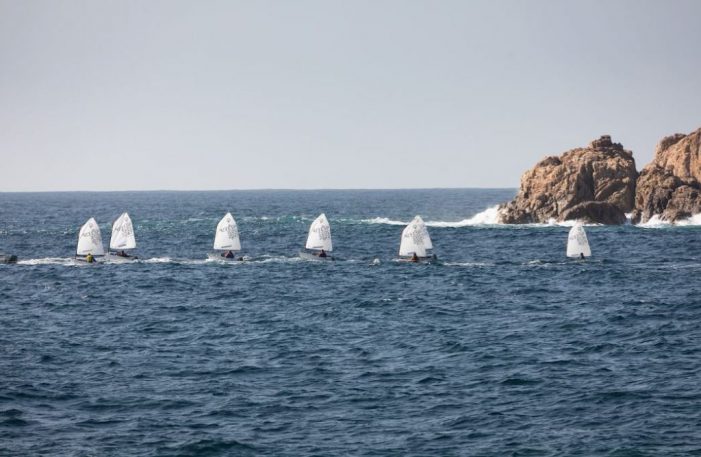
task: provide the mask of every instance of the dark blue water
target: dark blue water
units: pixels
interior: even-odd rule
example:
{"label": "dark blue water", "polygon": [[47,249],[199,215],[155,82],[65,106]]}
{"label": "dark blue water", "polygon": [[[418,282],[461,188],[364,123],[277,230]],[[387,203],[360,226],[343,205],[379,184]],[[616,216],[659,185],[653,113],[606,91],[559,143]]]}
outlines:
{"label": "dark blue water", "polygon": [[[546,226],[511,227],[475,224],[464,220],[513,195],[513,190],[419,190],[405,191],[0,194],[0,250],[20,255],[19,265],[0,265],[0,455],[163,455],[429,455],[530,456],[549,455],[614,456],[701,455],[701,302],[698,285],[701,274],[701,230],[695,228],[588,227],[594,257],[584,263],[563,258],[568,227]],[[104,240],[109,240],[109,223],[126,209],[133,217],[141,262],[124,265],[77,265],[71,261],[80,225],[93,215],[102,226]],[[417,213],[427,221],[441,264],[394,263],[402,227],[386,221],[409,221]],[[217,221],[230,209],[237,219],[245,253],[253,260],[241,263],[204,262]],[[331,221],[337,262],[302,261],[295,257],[305,240],[309,222],[323,210]],[[374,256],[383,261],[378,267],[368,265]]]}

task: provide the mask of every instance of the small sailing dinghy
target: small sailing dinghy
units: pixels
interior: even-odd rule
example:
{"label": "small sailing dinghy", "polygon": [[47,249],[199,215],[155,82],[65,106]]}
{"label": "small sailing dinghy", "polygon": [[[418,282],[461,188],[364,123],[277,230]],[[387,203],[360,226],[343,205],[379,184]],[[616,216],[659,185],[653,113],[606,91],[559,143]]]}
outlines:
{"label": "small sailing dinghy", "polygon": [[323,213],[311,223],[306,244],[306,251],[300,251],[300,257],[311,260],[335,260],[329,254],[333,249],[330,226],[329,222],[324,213]]}
{"label": "small sailing dinghy", "polygon": [[103,257],[105,254],[100,228],[95,219],[91,217],[81,228],[79,232],[76,253],[76,260],[92,263],[96,261],[98,257]]}
{"label": "small sailing dinghy", "polygon": [[0,264],[10,264],[17,263],[18,259],[16,255],[6,254],[4,254],[0,253]]}
{"label": "small sailing dinghy", "polygon": [[417,215],[405,228],[402,233],[399,254],[401,261],[414,262],[436,260],[436,256],[432,254],[433,245],[427,228],[421,217]]}
{"label": "small sailing dinghy", "polygon": [[585,258],[591,256],[591,251],[585,231],[581,223],[577,222],[571,229],[568,236],[567,249],[566,256],[572,258]]}
{"label": "small sailing dinghy", "polygon": [[[221,252],[208,254],[208,258],[212,260],[235,260],[235,252],[240,251],[241,247],[238,228],[236,222],[231,213],[227,213],[220,221],[216,228],[213,249]],[[244,260],[241,256],[238,260]]]}
{"label": "small sailing dinghy", "polygon": [[110,251],[106,258],[113,262],[129,262],[137,259],[137,257],[127,254],[126,250],[134,249],[136,244],[133,225],[129,215],[125,212],[113,223],[110,244]]}

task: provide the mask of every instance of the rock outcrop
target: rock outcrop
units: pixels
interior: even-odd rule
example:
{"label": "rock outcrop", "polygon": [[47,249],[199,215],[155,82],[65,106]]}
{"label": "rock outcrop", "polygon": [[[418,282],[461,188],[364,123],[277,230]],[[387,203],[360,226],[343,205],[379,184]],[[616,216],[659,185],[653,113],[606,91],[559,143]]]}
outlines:
{"label": "rock outcrop", "polygon": [[633,223],[646,222],[652,217],[658,215],[660,219],[672,222],[689,217],[694,214],[701,212],[701,128],[687,135],[677,134],[666,137],[658,144],[653,161],[643,169],[637,182]]}
{"label": "rock outcrop", "polygon": [[624,149],[621,144],[612,142],[610,136],[603,136],[597,140],[592,141],[588,147],[570,150],[558,157],[552,156],[545,158],[522,176],[519,192],[514,200],[500,207],[500,222],[505,223],[545,223],[552,219],[560,221],[572,219],[581,219],[596,223],[613,224],[620,224],[626,221],[625,213],[634,210],[636,183],[638,175],[632,153]]}

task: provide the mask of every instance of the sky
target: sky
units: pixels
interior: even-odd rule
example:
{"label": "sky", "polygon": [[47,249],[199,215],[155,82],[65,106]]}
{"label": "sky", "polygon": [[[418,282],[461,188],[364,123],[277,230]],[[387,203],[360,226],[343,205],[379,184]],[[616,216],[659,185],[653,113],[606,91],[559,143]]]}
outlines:
{"label": "sky", "polygon": [[351,188],[518,187],[521,174],[546,155],[558,154],[606,134],[633,152],[639,170],[652,159],[656,142],[674,132],[687,133],[701,127],[701,1],[691,0],[511,0],[388,0],[202,1],[0,0],[0,191],[133,190],[192,190],[280,188]]}

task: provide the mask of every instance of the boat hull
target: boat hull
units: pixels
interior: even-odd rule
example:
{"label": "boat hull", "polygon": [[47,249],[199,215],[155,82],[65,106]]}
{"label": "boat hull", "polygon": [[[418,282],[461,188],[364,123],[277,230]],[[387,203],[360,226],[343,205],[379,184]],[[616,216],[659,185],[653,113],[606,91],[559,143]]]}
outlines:
{"label": "boat hull", "polygon": [[436,263],[438,260],[437,256],[433,255],[431,256],[424,257],[420,257],[419,256],[418,261],[414,261],[409,257],[402,257],[398,259],[398,262],[409,263],[422,263],[427,264]]}
{"label": "boat hull", "polygon": [[239,257],[234,256],[233,258],[227,258],[223,256],[219,253],[208,253],[207,256],[208,260],[212,260],[229,261],[233,262],[236,261],[243,261],[244,257],[239,256]]}
{"label": "boat hull", "polygon": [[334,259],[333,257],[327,254],[327,256],[325,257],[320,257],[310,252],[301,251],[300,250],[299,255],[302,259],[308,260],[319,261],[333,261]]}
{"label": "boat hull", "polygon": [[130,263],[134,262],[139,259],[135,256],[125,257],[119,256],[115,254],[111,253],[104,255],[104,261],[110,263]]}
{"label": "boat hull", "polygon": [[0,254],[0,264],[10,264],[17,263],[18,259],[16,255],[2,254]]}

